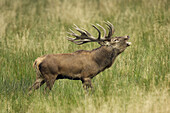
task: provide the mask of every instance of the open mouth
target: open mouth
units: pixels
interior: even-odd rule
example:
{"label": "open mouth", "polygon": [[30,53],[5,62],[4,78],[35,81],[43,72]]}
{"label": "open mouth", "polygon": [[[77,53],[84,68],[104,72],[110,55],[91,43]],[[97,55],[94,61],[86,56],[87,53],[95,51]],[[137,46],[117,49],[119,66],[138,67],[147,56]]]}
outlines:
{"label": "open mouth", "polygon": [[[131,44],[131,42],[126,42],[127,46],[130,46]],[[129,40],[130,37],[128,36],[126,36],[126,40]]]}
{"label": "open mouth", "polygon": [[131,44],[131,42],[126,42],[127,46],[130,46]]}

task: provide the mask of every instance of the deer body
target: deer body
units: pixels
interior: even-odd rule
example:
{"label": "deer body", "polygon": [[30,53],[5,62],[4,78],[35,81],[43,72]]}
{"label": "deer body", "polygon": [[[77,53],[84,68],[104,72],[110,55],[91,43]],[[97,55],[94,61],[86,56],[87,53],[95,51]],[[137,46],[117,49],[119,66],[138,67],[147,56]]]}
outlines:
{"label": "deer body", "polygon": [[[60,79],[62,79],[81,80],[85,89],[90,88],[88,87],[92,88],[91,79],[99,73],[110,67],[113,63],[116,57],[125,50],[126,47],[130,44],[126,42],[129,38],[128,36],[122,37],[118,37],[114,38],[114,41],[110,39],[109,40],[109,44],[106,44],[105,41],[108,42],[108,39],[104,40],[103,38],[100,43],[99,40],[91,39],[91,37],[88,37],[89,34],[91,36],[87,31],[83,32],[77,27],[76,26],[76,30],[80,32],[82,36],[79,36],[73,32],[70,34],[76,37],[76,39],[68,39],[71,41],[79,45],[85,43],[95,41],[97,41],[101,46],[98,48],[91,50],[92,51],[79,50],[75,52],[66,54],[51,54],[42,56],[37,58],[34,63],[34,67],[36,70],[37,75],[36,80],[36,81],[30,89],[30,93],[32,89],[37,89],[46,82],[47,88],[51,90],[55,80]],[[110,27],[110,31],[108,37],[110,37],[111,36],[113,31],[111,26],[108,27]],[[120,40],[121,43],[116,43],[115,39]],[[100,36],[100,32],[96,27],[92,26],[98,30]],[[77,38],[82,39],[79,41],[77,41]],[[83,36],[86,36],[85,38],[85,40]],[[86,39],[90,39],[91,40],[90,41]],[[82,34],[85,33],[87,34]]]}
{"label": "deer body", "polygon": [[117,52],[114,50],[110,49],[110,47],[105,46],[101,46],[101,47],[91,51],[77,51],[73,53],[67,54],[54,54],[43,56],[45,57],[41,64],[39,66],[41,73],[48,74],[53,73],[51,74],[57,75],[56,79],[66,78],[71,79],[76,79],[80,80],[84,78],[92,78],[100,72],[107,68],[109,68],[112,64],[117,55]]}

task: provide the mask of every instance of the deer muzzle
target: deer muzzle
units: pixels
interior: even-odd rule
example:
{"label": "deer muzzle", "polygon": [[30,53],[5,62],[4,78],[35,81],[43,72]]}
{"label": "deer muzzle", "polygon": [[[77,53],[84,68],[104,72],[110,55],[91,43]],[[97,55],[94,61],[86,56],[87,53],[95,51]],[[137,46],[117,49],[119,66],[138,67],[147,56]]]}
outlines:
{"label": "deer muzzle", "polygon": [[[126,42],[127,46],[130,46],[131,44],[131,42]],[[125,36],[125,39],[128,40],[129,40],[130,37],[129,36]]]}

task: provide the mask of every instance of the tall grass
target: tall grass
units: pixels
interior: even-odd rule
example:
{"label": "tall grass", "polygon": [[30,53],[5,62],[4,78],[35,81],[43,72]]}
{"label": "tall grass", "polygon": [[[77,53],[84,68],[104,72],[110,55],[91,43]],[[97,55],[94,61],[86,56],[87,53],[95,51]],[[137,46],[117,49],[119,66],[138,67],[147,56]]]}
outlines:
{"label": "tall grass", "polygon": [[[2,113],[11,112],[23,113],[24,112],[32,113],[36,112],[75,113],[99,113],[97,112],[106,113],[170,113],[170,97],[169,93],[170,79],[170,56],[169,52],[170,48],[170,15],[169,0],[117,0],[43,0],[39,1],[31,0],[1,0],[0,3],[0,100],[0,109]],[[106,21],[107,20],[114,24],[116,31],[114,36],[122,36],[129,35],[131,38],[132,46],[119,56],[113,66],[109,69],[101,73],[92,80],[95,92],[89,95],[85,95],[80,81],[60,80],[56,81],[53,89],[48,96],[42,94],[44,86],[30,96],[27,95],[29,86],[35,81],[35,72],[32,67],[33,61],[39,56],[51,53],[66,53],[73,52],[80,49],[90,50],[99,47],[99,45],[92,43],[78,46],[66,40],[66,32],[75,24],[84,28],[96,36],[97,32],[89,25],[92,23],[97,23],[104,25],[102,21]]]}

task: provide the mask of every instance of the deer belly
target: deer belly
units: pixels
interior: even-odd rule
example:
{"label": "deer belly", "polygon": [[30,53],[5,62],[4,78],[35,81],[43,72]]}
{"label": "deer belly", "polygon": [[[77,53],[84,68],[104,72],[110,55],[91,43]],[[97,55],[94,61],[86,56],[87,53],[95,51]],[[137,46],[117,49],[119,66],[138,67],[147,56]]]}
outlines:
{"label": "deer belly", "polygon": [[62,65],[58,66],[58,71],[59,75],[61,75],[67,78],[81,78],[81,74],[82,70],[83,69],[81,65],[72,64],[68,64],[66,65]]}

